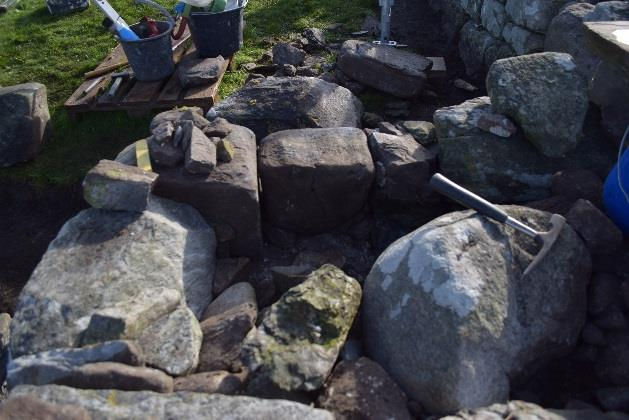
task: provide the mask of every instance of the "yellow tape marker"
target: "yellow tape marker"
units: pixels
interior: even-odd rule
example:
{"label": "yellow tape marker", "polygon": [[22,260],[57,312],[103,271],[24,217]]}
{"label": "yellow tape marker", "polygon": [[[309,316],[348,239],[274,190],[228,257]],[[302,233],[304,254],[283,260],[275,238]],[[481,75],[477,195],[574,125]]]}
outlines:
{"label": "yellow tape marker", "polygon": [[136,141],[136,148],[135,146],[136,154],[137,166],[147,172],[152,172],[152,168],[146,139]]}

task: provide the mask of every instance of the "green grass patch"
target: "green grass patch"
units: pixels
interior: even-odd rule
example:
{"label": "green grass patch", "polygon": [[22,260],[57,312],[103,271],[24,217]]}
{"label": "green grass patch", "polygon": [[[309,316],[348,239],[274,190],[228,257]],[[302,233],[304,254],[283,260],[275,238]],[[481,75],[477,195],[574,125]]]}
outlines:
{"label": "green grass patch", "polygon": [[[19,5],[0,16],[0,85],[5,86],[34,81],[45,84],[48,89],[48,96],[53,126],[53,136],[41,154],[33,161],[10,168],[0,169],[0,179],[29,183],[42,187],[50,185],[65,185],[77,182],[99,159],[112,158],[125,146],[148,135],[149,118],[130,118],[124,113],[88,113],[78,122],[70,122],[62,104],[82,82],[84,73],[95,68],[115,46],[117,41],[101,26],[103,15],[94,4],[84,11],[61,17],[49,15],[43,0],[20,0]],[[272,41],[293,38],[309,27],[325,27],[334,23],[342,23],[347,31],[357,30],[365,16],[372,13],[377,4],[376,0],[250,0],[246,11],[245,46],[235,57],[238,64],[255,61],[270,47]],[[128,23],[136,22],[144,15],[158,17],[159,13],[149,7],[136,5],[130,0],[109,0]],[[219,94],[224,98],[241,87],[247,76],[246,72],[238,70],[226,75]],[[160,2],[169,9],[175,4],[174,0]]]}

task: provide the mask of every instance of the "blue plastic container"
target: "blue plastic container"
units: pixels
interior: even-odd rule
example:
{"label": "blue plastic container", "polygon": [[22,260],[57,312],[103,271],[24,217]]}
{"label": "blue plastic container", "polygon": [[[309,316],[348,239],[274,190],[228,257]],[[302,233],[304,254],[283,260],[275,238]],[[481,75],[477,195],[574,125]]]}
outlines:
{"label": "blue plastic container", "polygon": [[[629,202],[620,187],[618,175],[619,167],[617,164],[610,173],[607,178],[604,189],[604,202],[608,215],[624,233],[625,235],[629,235]],[[624,151],[620,161],[620,170],[622,179],[620,180],[625,191],[629,194],[629,149]]]}

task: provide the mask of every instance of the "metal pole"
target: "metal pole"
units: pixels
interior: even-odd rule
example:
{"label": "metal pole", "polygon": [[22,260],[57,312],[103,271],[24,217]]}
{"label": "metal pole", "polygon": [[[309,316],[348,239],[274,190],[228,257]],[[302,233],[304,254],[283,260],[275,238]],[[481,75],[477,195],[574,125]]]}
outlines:
{"label": "metal pole", "polygon": [[395,0],[378,0],[381,7],[381,32],[380,41],[384,44],[390,41],[390,31],[391,17],[392,7],[394,4]]}

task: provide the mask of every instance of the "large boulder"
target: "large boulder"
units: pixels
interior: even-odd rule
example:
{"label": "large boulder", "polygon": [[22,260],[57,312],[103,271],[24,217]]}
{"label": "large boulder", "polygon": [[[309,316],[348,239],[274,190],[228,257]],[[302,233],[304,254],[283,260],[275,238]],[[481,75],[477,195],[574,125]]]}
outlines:
{"label": "large boulder", "polygon": [[4,167],[32,159],[40,151],[50,134],[51,127],[47,99],[46,87],[38,83],[27,83],[19,85],[6,87],[0,87],[0,108],[2,112],[0,116],[0,167]]}
{"label": "large boulder", "polygon": [[219,116],[228,120],[232,123],[245,126],[253,130],[259,140],[271,133],[283,130],[303,128],[360,127],[362,112],[362,103],[348,90],[335,84],[329,83],[317,78],[305,77],[277,78],[271,77],[257,81],[253,81],[221,102],[214,108]]}
{"label": "large boulder", "polygon": [[[456,106],[440,109],[435,112],[434,120],[438,138],[440,171],[449,178],[489,200],[501,203],[519,203],[551,197],[552,176],[557,172],[566,170],[589,169],[601,177],[605,177],[613,164],[615,153],[608,143],[604,141],[599,131],[588,129],[576,149],[569,153],[563,158],[552,158],[540,154],[536,148],[518,132],[507,139],[490,133],[509,134],[508,125],[496,124],[496,118],[486,118],[487,101],[478,98]],[[492,121],[487,126],[483,121]]]}
{"label": "large boulder", "polygon": [[[470,211],[448,213],[395,242],[377,260],[365,282],[363,309],[363,326],[368,355],[382,365],[411,398],[416,399],[430,412],[443,413],[505,401],[509,397],[510,380],[554,356],[570,349],[576,342],[586,318],[586,290],[591,268],[590,255],[579,237],[569,226],[565,226],[550,251],[537,267],[525,277],[521,275],[539,250],[535,242],[511,229]],[[540,231],[548,230],[550,214],[522,207],[502,207],[511,215]]]}
{"label": "large boulder", "polygon": [[348,40],[343,45],[338,56],[338,69],[352,79],[386,93],[403,98],[413,98],[418,96],[422,93],[427,77],[427,73],[432,67],[431,60],[410,52],[384,46],[379,46],[367,41]]}
{"label": "large boulder", "polygon": [[488,407],[462,410],[454,415],[442,418],[441,420],[482,420],[515,419],[556,420],[618,420],[627,416],[618,412],[612,413],[605,413],[596,409],[594,405],[577,409],[565,409],[561,410],[553,409],[545,409],[535,404],[528,402],[515,400],[504,404],[494,404]]}
{"label": "large boulder", "polygon": [[579,141],[588,106],[587,81],[578,71],[575,63],[570,55],[562,53],[542,53],[516,57],[496,61],[491,67],[487,76],[487,88],[493,108],[498,112],[512,117],[520,124],[526,136],[542,154],[551,157],[560,157],[575,148]]}
{"label": "large boulder", "polygon": [[322,387],[326,378],[330,373],[344,343],[360,304],[362,292],[360,284],[354,279],[346,275],[339,269],[331,265],[324,265],[308,277],[306,281],[287,292],[263,314],[259,327],[249,333],[243,345],[242,355],[244,363],[251,373],[248,389],[251,393],[264,396],[279,396],[294,393],[315,391]]}
{"label": "large boulder", "polygon": [[[224,138],[233,146],[233,159],[229,162],[220,162],[209,175],[197,175],[188,173],[184,167],[158,167],[154,170],[160,174],[155,186],[155,194],[167,198],[191,205],[198,210],[201,214],[215,230],[219,244],[230,256],[258,256],[262,247],[262,243],[255,134],[245,127],[227,124],[229,131]],[[209,134],[216,134],[215,129],[207,120],[200,118],[194,113],[189,114],[199,122],[195,121],[195,127],[202,125]]]}
{"label": "large boulder", "polygon": [[290,401],[276,400],[266,400],[242,396],[227,396],[216,394],[206,394],[187,392],[179,392],[168,394],[161,394],[147,391],[137,392],[113,390],[82,390],[55,385],[45,386],[20,386],[13,390],[9,400],[23,396],[29,396],[45,402],[82,407],[95,419],[125,420],[132,418],[157,418],[209,420],[227,418],[238,420],[244,420],[253,418],[263,420],[300,420],[304,419],[323,420],[333,420],[334,416],[330,412]]}
{"label": "large boulder", "polygon": [[339,128],[291,130],[274,133],[261,141],[259,155],[259,166],[266,217],[274,226],[296,232],[308,234],[323,233],[347,221],[357,214],[365,205],[374,176],[374,166],[365,135],[359,128]]}
{"label": "large boulder", "polygon": [[14,357],[64,347],[74,347],[117,339],[137,339],[149,363],[175,376],[195,369],[201,344],[201,332],[197,320],[212,298],[212,280],[214,275],[216,240],[212,230],[195,210],[188,206],[153,197],[146,211],[138,213],[92,209],[84,210],[66,223],[50,246],[20,294],[12,326],[11,350]]}

